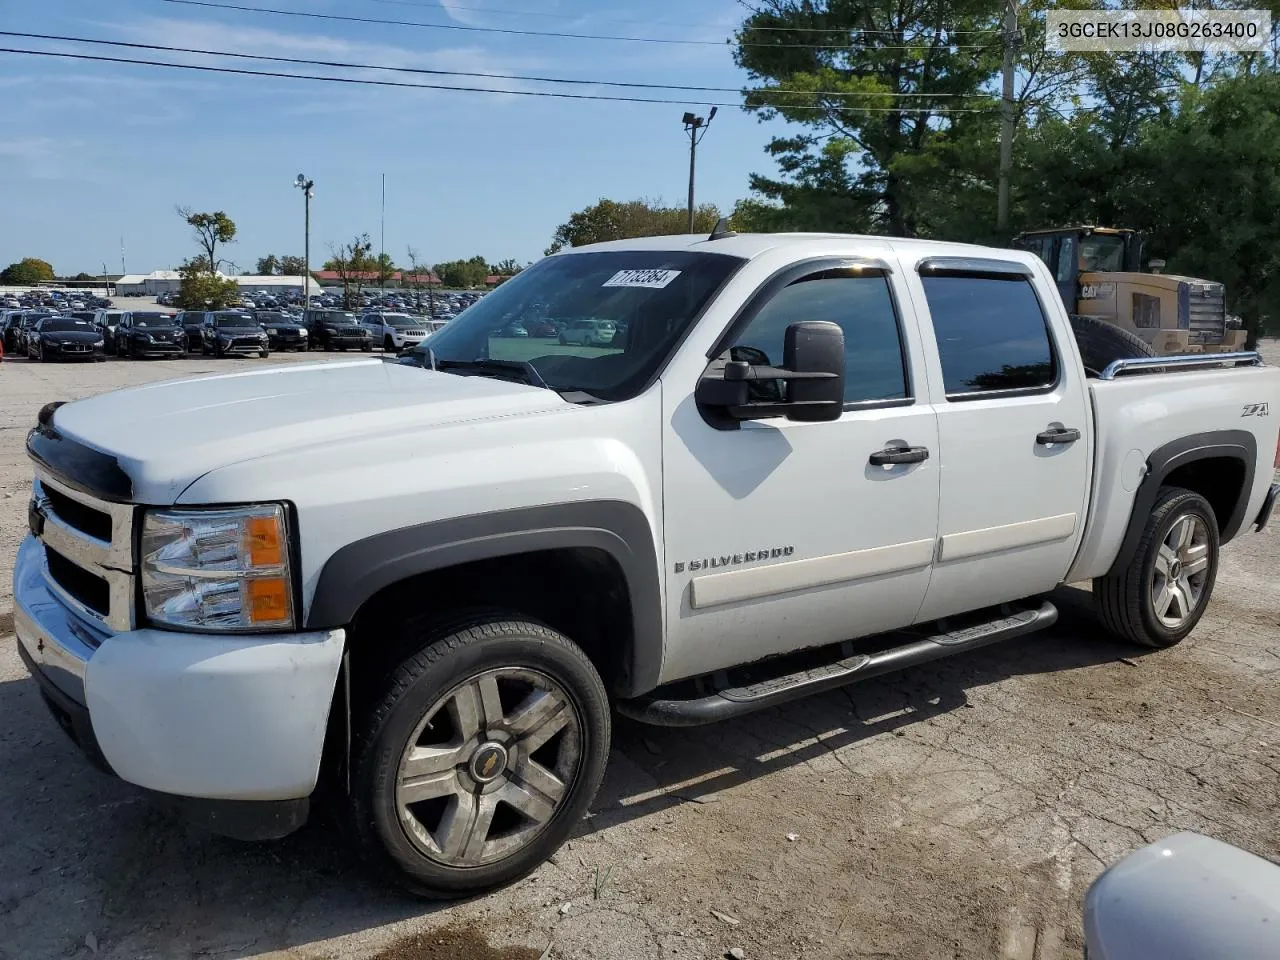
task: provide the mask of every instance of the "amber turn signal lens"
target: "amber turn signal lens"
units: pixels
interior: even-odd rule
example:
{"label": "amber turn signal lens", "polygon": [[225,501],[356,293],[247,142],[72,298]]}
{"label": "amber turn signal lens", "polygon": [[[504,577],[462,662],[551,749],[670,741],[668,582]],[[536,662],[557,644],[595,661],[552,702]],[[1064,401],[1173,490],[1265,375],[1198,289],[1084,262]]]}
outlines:
{"label": "amber turn signal lens", "polygon": [[250,579],[246,582],[249,604],[249,622],[255,624],[272,624],[288,621],[290,617],[290,591],[288,582],[284,577]]}
{"label": "amber turn signal lens", "polygon": [[246,538],[251,564],[255,567],[276,566],[284,563],[283,550],[283,532],[280,527],[277,517],[273,516],[249,517],[246,528]]}

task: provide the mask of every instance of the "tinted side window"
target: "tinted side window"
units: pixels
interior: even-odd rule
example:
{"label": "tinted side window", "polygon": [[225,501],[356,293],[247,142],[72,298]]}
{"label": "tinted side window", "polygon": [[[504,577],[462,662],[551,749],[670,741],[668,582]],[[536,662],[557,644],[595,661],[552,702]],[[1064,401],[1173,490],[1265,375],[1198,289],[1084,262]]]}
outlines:
{"label": "tinted side window", "polygon": [[771,298],[743,331],[730,351],[734,358],[758,364],[782,366],[784,333],[789,324],[802,321],[827,321],[837,323],[844,331],[846,360],[845,403],[909,398],[898,321],[885,275],[851,275],[842,271],[826,271],[788,285]]}
{"label": "tinted side window", "polygon": [[1044,316],[1029,280],[1021,276],[921,276],[940,354],[946,393],[950,396],[984,391],[1048,387],[1056,381],[1057,368]]}

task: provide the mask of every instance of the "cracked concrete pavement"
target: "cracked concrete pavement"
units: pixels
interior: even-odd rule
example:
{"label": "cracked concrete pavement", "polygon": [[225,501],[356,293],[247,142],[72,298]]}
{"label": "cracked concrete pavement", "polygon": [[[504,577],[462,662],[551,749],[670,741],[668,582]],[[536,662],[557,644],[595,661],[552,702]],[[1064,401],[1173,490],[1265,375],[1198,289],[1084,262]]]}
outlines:
{"label": "cracked concrete pavement", "polygon": [[[1099,871],[1135,848],[1179,830],[1192,829],[1279,859],[1277,783],[1280,767],[1280,526],[1237,540],[1225,550],[1212,605],[1194,636],[1170,651],[1139,651],[1103,635],[1080,588],[1060,590],[1061,622],[1050,631],[726,723],[692,730],[661,730],[619,721],[606,786],[572,841],[530,879],[495,894],[457,905],[415,902],[368,879],[326,817],[283,841],[255,846],[209,837],[171,820],[134,790],[89,768],[48,716],[8,637],[0,641],[0,911],[5,919],[0,958],[318,958],[425,957],[415,945],[446,929],[478,931],[493,948],[528,947],[507,956],[571,958],[712,958],[737,945],[751,958],[990,958],[1050,960],[1080,956],[1080,902]],[[29,470],[21,449],[26,428],[41,403],[210,368],[209,361],[45,367],[13,361],[0,365],[0,638],[8,634],[12,554],[24,527]]]}

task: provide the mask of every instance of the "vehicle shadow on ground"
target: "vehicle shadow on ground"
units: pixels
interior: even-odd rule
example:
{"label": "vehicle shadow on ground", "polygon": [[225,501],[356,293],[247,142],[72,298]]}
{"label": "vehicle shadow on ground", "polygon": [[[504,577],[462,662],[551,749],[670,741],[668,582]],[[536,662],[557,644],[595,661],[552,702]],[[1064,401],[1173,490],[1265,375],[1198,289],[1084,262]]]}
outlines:
{"label": "vehicle shadow on ground", "polygon": [[1060,588],[1051,598],[1059,610],[1059,620],[1052,628],[1032,635],[855,684],[719,724],[684,729],[656,728],[618,717],[614,724],[614,750],[631,762],[612,765],[582,835],[632,820],[684,802],[705,802],[716,794],[781,769],[805,763],[835,751],[970,705],[966,690],[987,686],[1013,676],[1067,671],[1143,655],[1144,651],[1106,634],[1094,613],[1091,594],[1082,588]]}
{"label": "vehicle shadow on ground", "polygon": [[[214,837],[177,822],[132,787],[90,768],[48,715],[32,682],[0,682],[0,872],[0,913],[10,916],[8,942],[0,945],[0,957],[53,957],[82,952],[88,935],[106,957],[244,955],[289,948],[430,914],[447,906],[414,900],[377,881],[362,867],[331,814],[320,810],[300,833],[274,843],[246,844]],[[1087,609],[1088,593],[1067,590],[1057,601],[1064,613],[1059,625],[1046,632],[712,726],[688,729],[657,729],[619,720],[615,730],[615,750],[605,786],[577,836],[586,836],[684,802],[696,802],[769,773],[964,706],[967,691],[1014,675],[1071,670],[1135,655],[1132,648],[1107,638]]]}

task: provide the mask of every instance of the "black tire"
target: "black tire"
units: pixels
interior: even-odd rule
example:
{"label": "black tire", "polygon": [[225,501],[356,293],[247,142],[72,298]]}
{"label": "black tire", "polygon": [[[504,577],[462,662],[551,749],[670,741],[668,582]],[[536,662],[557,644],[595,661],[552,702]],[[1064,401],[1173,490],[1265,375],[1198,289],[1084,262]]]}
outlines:
{"label": "black tire", "polygon": [[568,341],[563,333],[558,334],[558,341],[560,345],[567,345]]}
{"label": "black tire", "polygon": [[1152,357],[1158,355],[1146,341],[1124,329],[1097,317],[1078,315],[1071,315],[1070,319],[1074,335],[1087,373],[1092,376],[1098,376],[1113,360]]}
{"label": "black tire", "polygon": [[[1097,609],[1106,629],[1115,635],[1146,647],[1163,648],[1177,644],[1193,630],[1207,607],[1215,583],[1219,557],[1219,530],[1213,510],[1205,499],[1193,491],[1178,487],[1164,487],[1160,492],[1145,525],[1132,559],[1124,569],[1095,579],[1093,587]],[[1189,614],[1175,628],[1166,625],[1157,614],[1153,597],[1157,560],[1162,546],[1174,527],[1188,516],[1196,517],[1203,523],[1207,536],[1207,568],[1198,597]]]}
{"label": "black tire", "polygon": [[141,358],[136,347],[131,344],[127,349],[127,355],[129,359],[137,360]]}
{"label": "black tire", "polygon": [[384,352],[392,352],[395,348],[392,337],[386,336],[384,339],[383,346]]}
{"label": "black tire", "polygon": [[265,359],[269,357],[269,350],[264,349],[259,351],[259,358]]}
{"label": "black tire", "polygon": [[220,359],[224,357],[224,352],[220,341],[215,341],[213,348],[213,356]]}
{"label": "black tire", "polygon": [[[578,646],[542,624],[491,614],[423,633],[421,649],[394,669],[363,723],[359,723],[352,749],[353,791],[351,808],[356,835],[365,856],[390,878],[419,896],[448,899],[470,896],[515,881],[529,874],[556,851],[583,817],[602,780],[610,746],[610,710],[606,690],[594,666]],[[396,777],[402,755],[426,713],[473,677],[494,669],[532,670],[552,679],[565,694],[581,737],[578,765],[560,801],[543,826],[512,854],[478,866],[449,865],[430,858],[413,843],[401,822],[396,802]]]}
{"label": "black tire", "polygon": [[373,346],[371,342],[369,343],[365,343],[361,348],[362,352],[372,352]]}

